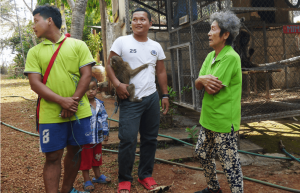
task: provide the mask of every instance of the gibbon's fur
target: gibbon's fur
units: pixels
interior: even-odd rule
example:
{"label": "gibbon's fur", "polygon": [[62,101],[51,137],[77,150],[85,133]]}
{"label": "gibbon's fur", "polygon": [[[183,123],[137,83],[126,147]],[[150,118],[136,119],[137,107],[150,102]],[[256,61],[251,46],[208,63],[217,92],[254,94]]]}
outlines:
{"label": "gibbon's fur", "polygon": [[[120,82],[125,84],[129,84],[130,79],[139,73],[139,72],[148,67],[148,64],[145,64],[135,69],[132,69],[128,63],[123,61],[123,60],[121,57],[117,56],[113,56],[111,59],[111,64],[110,64],[114,71],[117,78]],[[136,97],[135,96],[135,86],[134,84],[130,84],[127,88],[127,92],[128,91],[130,95],[129,97],[129,101],[134,102],[140,102],[143,100]],[[118,101],[120,100],[118,97]]]}

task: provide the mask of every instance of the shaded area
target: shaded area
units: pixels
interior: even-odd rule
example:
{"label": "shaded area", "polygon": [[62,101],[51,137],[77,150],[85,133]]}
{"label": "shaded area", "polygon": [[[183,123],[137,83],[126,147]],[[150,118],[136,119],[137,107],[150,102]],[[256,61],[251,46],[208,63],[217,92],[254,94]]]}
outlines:
{"label": "shaded area", "polygon": [[266,121],[250,123],[245,124],[241,125],[241,131],[240,129],[241,138],[246,138],[258,145],[264,148],[264,152],[272,153],[276,153],[281,152],[279,145],[279,141],[282,140],[285,147],[288,152],[294,154],[300,155],[300,123],[292,118],[285,119],[281,119],[277,121]]}

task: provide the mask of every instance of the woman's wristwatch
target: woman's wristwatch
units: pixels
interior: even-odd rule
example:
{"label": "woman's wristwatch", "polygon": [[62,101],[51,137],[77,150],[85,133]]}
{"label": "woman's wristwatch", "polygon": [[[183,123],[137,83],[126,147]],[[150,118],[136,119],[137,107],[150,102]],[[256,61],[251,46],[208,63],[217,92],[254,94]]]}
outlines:
{"label": "woman's wristwatch", "polygon": [[168,98],[169,100],[170,96],[169,94],[162,94],[162,100],[164,98]]}

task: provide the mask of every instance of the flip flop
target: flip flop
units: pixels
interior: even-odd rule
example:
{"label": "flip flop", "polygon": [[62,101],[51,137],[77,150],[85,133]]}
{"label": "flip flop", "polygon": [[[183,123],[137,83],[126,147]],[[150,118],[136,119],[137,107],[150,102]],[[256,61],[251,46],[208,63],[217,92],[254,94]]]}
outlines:
{"label": "flip flop", "polygon": [[157,184],[153,178],[152,177],[148,177],[142,180],[138,179],[138,182],[142,184],[147,190],[151,190],[155,188],[151,188],[151,186],[156,185],[157,185]]}
{"label": "flip flop", "polygon": [[[87,181],[83,183],[83,187],[84,191],[89,192],[91,192],[95,189],[94,186],[91,181]],[[94,188],[92,189],[87,189],[88,186],[92,186]]]}
{"label": "flip flop", "polygon": [[118,189],[118,193],[120,193],[121,190],[128,190],[130,193],[131,183],[130,181],[122,181],[124,182],[120,182],[119,185]]}
{"label": "flip flop", "polygon": [[107,178],[103,173],[98,179],[94,178],[92,178],[92,182],[95,183],[100,183],[105,184],[110,182],[112,181],[106,181]]}

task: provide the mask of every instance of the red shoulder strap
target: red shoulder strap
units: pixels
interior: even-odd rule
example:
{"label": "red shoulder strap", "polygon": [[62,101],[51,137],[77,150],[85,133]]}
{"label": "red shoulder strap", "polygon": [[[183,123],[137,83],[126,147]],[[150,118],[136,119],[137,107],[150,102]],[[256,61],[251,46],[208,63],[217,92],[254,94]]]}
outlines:
{"label": "red shoulder strap", "polygon": [[66,39],[68,37],[65,37],[62,41],[57,49],[53,55],[51,59],[44,75],[43,80],[43,84],[46,84],[50,71],[56,58],[61,47],[63,43]]}
{"label": "red shoulder strap", "polygon": [[[66,39],[67,37],[71,37],[67,35],[61,42],[59,46],[51,58],[51,59],[45,73],[42,82],[43,80],[43,84],[46,84],[50,71],[56,58],[61,47],[63,43]],[[37,104],[36,118],[37,130],[39,133],[39,115],[40,103],[41,97],[38,97]]]}

